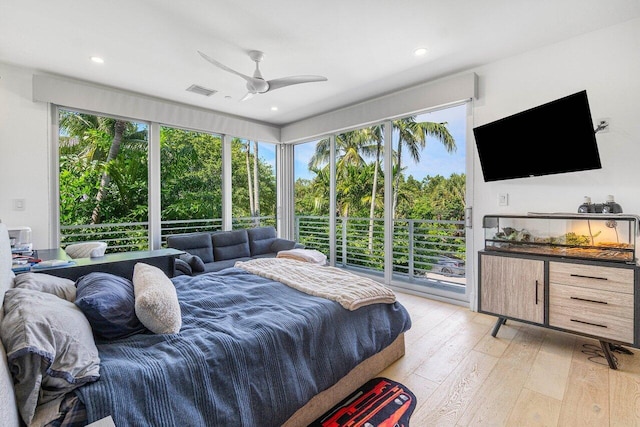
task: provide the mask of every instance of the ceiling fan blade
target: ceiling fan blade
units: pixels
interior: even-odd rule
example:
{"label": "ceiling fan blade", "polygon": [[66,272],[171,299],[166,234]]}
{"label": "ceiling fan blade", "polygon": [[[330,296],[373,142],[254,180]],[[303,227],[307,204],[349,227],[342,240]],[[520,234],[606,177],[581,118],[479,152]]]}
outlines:
{"label": "ceiling fan blade", "polygon": [[270,80],[267,82],[269,85],[269,90],[273,90],[284,87],[297,84],[323,81],[327,81],[327,78],[322,76],[306,75],[301,75],[299,76],[293,76],[281,78]]}
{"label": "ceiling fan blade", "polygon": [[252,98],[255,94],[251,92],[247,92],[247,94],[239,101],[245,101]]}
{"label": "ceiling fan blade", "polygon": [[241,77],[250,83],[253,83],[255,79],[252,77],[243,74],[228,67],[212,58],[200,51],[197,52],[206,60],[216,66],[224,70],[237,75]]}

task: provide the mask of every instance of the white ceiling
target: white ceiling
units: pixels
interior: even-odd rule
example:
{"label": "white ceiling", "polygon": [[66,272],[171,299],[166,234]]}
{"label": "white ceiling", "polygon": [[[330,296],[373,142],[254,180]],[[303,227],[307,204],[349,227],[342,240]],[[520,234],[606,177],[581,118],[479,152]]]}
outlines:
{"label": "white ceiling", "polygon": [[[640,16],[640,0],[239,0],[0,0],[0,62],[89,81],[278,125],[286,124],[436,78],[465,70]],[[197,49],[238,71],[251,76],[254,65],[247,55],[248,50],[261,50],[266,53],[260,67],[265,80],[300,74],[324,75],[329,81],[289,86],[239,102],[246,92],[244,79],[213,66],[198,55]],[[192,83],[217,90],[216,94],[206,97],[185,91]],[[413,57],[413,49],[427,46],[427,56]],[[94,55],[104,58],[105,64],[97,65],[88,59]]]}

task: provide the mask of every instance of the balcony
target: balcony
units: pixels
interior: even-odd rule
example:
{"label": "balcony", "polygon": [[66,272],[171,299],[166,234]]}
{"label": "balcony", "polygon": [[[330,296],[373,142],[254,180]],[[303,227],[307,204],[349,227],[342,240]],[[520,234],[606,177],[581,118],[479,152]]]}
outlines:
{"label": "balcony", "polygon": [[[465,285],[466,241],[464,223],[460,221],[442,221],[407,219],[399,219],[394,221],[392,276],[394,281],[420,287],[439,287],[463,294]],[[384,220],[350,217],[338,217],[336,223],[336,248],[335,265],[369,275],[382,277],[384,272]],[[118,252],[149,249],[149,234],[147,222],[134,223],[61,226],[61,246],[83,241],[98,240],[108,242],[108,252]],[[306,246],[330,255],[330,232],[329,217],[311,216],[295,216],[295,239]],[[163,246],[167,235],[195,232],[222,230],[222,219],[162,221],[162,236]],[[243,228],[276,224],[275,216],[253,218],[233,218],[233,228]]]}

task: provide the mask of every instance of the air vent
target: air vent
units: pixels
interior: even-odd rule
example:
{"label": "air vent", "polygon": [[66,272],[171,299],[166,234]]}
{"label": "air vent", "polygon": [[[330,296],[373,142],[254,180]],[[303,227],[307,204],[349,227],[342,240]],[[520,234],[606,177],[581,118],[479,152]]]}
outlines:
{"label": "air vent", "polygon": [[206,96],[210,96],[216,93],[218,91],[210,89],[194,84],[192,85],[185,90],[191,92],[201,95]]}

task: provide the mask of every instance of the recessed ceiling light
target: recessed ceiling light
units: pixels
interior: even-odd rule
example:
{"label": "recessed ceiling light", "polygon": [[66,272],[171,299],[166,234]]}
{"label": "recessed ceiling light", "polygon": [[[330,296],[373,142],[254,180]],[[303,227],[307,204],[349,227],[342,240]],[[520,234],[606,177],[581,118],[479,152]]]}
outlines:
{"label": "recessed ceiling light", "polygon": [[271,109],[271,111],[278,111],[278,107],[276,106],[272,106]]}
{"label": "recessed ceiling light", "polygon": [[422,56],[426,54],[428,50],[427,48],[418,48],[414,50],[414,56]]}
{"label": "recessed ceiling light", "polygon": [[90,58],[92,62],[100,64],[102,64],[104,63],[104,59],[100,57],[94,56],[93,56]]}

